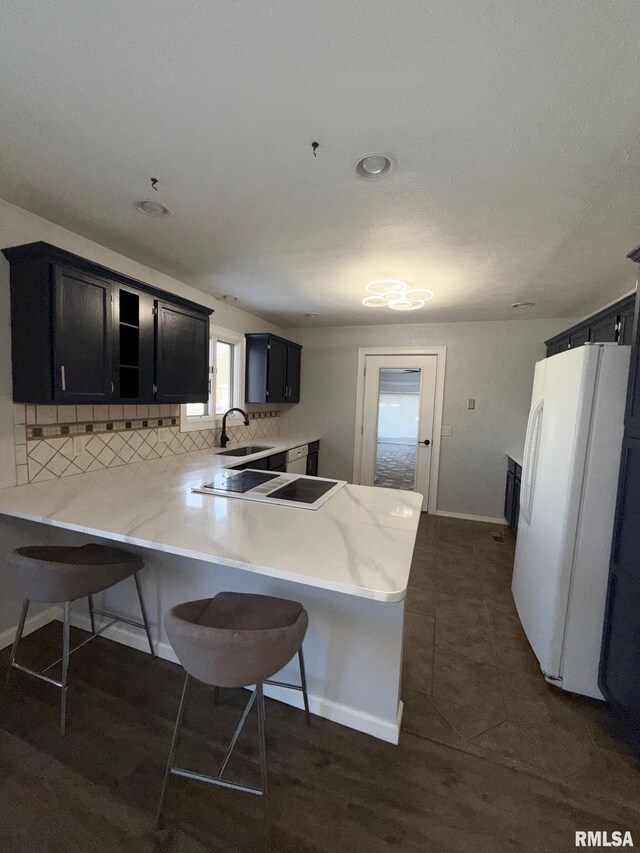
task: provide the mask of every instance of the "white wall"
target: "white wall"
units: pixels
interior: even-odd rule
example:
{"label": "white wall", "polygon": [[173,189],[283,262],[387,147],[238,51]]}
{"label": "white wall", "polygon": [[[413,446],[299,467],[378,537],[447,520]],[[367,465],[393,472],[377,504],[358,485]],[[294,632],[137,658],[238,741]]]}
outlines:
{"label": "white wall", "polygon": [[[430,345],[447,347],[443,424],[452,426],[452,436],[442,438],[438,500],[438,510],[488,517],[502,517],[506,466],[505,453],[520,451],[523,445],[535,362],[545,355],[544,340],[572,324],[572,320],[526,320],[431,324],[340,327],[287,330],[287,335],[302,344],[302,402],[284,415],[283,431],[304,432],[317,429],[322,436],[319,474],[352,480],[358,347],[410,347]],[[466,409],[467,398],[476,398],[476,408],[472,412]]]}

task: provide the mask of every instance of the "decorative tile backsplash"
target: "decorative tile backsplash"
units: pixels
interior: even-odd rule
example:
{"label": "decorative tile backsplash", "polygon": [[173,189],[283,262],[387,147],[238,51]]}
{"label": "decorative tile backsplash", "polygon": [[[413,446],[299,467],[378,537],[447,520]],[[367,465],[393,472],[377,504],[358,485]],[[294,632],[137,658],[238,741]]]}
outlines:
{"label": "decorative tile backsplash", "polygon": [[[220,445],[220,428],[180,432],[180,407],[173,405],[93,405],[38,406],[14,404],[16,470],[18,485],[63,477],[212,447]],[[246,441],[277,436],[279,432],[279,412],[263,407],[252,407],[249,426],[228,424],[227,431],[231,442]]]}

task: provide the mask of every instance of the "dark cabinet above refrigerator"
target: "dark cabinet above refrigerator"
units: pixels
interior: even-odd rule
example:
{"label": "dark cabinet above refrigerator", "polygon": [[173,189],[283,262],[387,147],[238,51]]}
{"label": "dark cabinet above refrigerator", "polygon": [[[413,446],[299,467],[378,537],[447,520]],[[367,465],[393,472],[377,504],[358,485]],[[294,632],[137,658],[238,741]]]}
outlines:
{"label": "dark cabinet above refrigerator", "polygon": [[546,341],[547,353],[548,357],[588,343],[611,343],[632,344],[633,323],[636,295],[632,294],[602,310],[587,319]]}

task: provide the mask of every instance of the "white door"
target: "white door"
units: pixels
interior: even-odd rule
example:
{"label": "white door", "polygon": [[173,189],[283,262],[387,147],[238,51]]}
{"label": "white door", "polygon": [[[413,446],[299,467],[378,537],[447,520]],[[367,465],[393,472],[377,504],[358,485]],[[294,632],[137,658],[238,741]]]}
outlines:
{"label": "white door", "polygon": [[427,512],[432,455],[437,361],[437,355],[405,356],[372,356],[366,356],[364,391],[361,471],[360,482],[365,485],[416,491],[423,495],[422,510]]}

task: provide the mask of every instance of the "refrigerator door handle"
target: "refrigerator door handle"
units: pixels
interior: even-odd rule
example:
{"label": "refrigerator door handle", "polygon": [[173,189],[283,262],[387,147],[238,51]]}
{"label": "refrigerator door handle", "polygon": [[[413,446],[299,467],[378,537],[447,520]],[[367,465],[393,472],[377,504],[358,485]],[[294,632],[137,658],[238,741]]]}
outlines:
{"label": "refrigerator door handle", "polygon": [[544,404],[544,398],[540,397],[534,403],[531,409],[528,422],[523,463],[523,468],[520,511],[527,522],[530,522],[538,454],[541,426],[541,422]]}

